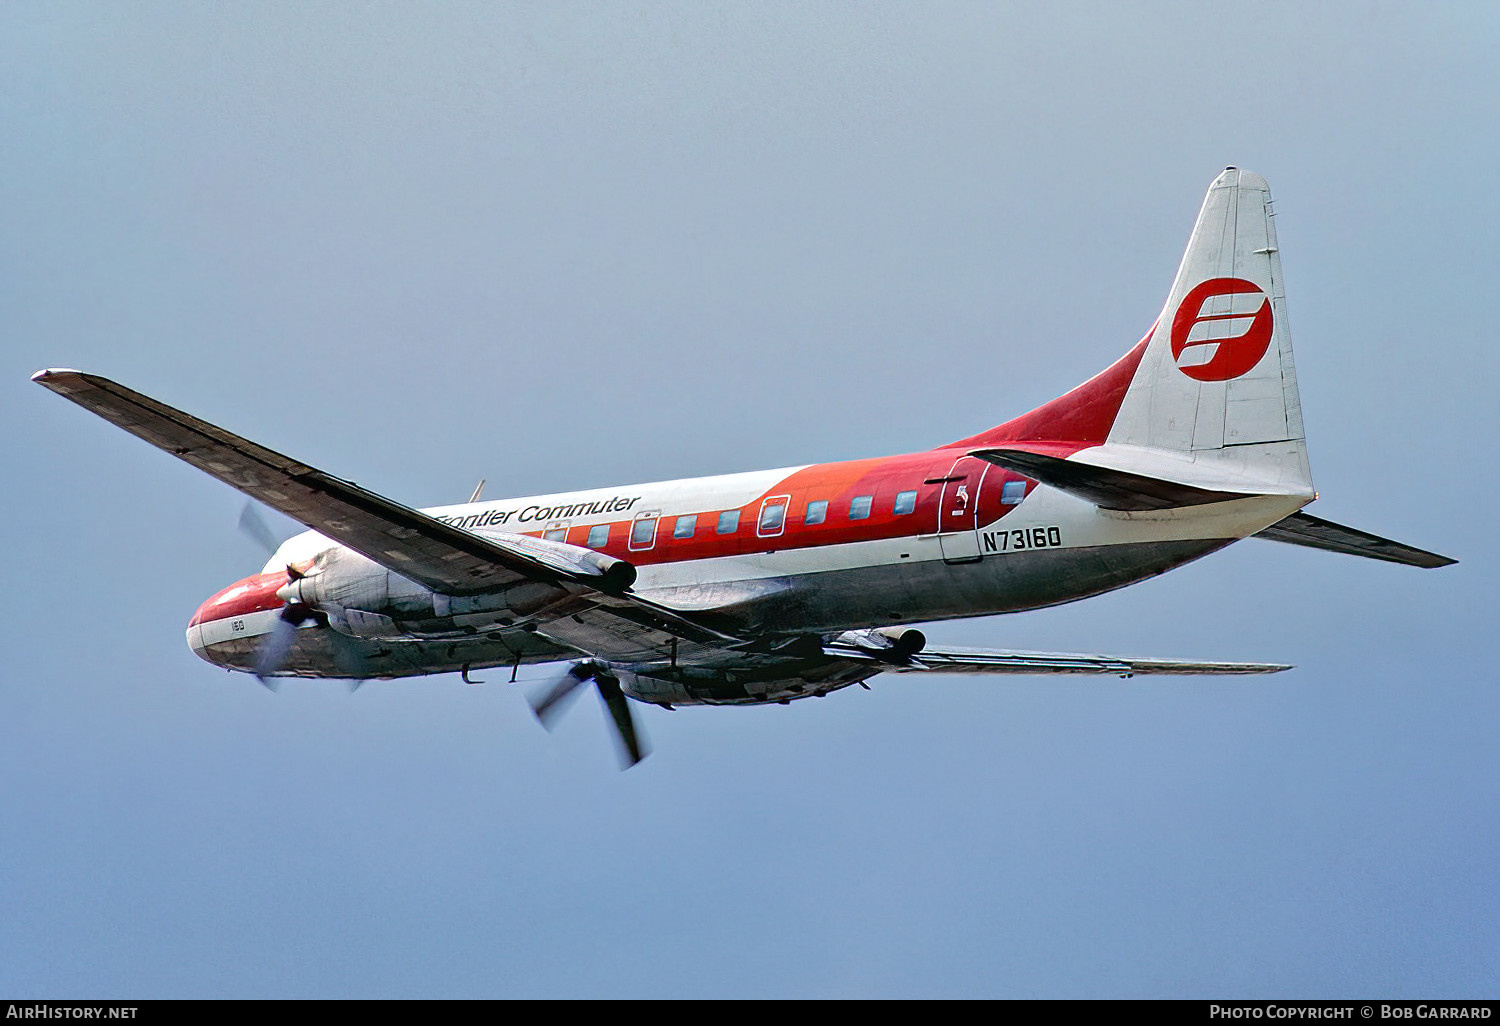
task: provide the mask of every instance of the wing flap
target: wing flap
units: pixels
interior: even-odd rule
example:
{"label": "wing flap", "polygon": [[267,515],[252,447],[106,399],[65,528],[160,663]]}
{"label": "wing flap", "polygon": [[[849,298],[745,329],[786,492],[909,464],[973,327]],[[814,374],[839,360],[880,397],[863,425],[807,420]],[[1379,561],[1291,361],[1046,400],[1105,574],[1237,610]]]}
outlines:
{"label": "wing flap", "polygon": [[1302,513],[1297,512],[1257,533],[1255,537],[1424,568],[1435,568],[1456,563],[1454,559]]}

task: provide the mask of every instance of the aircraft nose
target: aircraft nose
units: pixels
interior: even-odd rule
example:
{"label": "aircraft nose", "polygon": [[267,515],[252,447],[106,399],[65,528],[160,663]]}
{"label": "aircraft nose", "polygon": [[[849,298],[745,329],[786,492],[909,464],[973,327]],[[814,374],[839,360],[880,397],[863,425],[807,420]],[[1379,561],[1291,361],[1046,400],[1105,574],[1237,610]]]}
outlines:
{"label": "aircraft nose", "polygon": [[228,665],[244,646],[243,641],[268,631],[274,618],[265,614],[278,612],[284,604],[275,592],[286,584],[288,579],[285,571],[257,574],[243,579],[218,592],[200,605],[190,621],[187,630],[187,644],[199,657],[217,665]]}

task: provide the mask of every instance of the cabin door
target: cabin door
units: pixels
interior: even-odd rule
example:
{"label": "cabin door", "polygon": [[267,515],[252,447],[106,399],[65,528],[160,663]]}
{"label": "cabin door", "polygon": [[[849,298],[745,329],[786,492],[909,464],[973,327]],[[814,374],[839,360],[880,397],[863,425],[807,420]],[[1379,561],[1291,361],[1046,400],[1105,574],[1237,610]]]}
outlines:
{"label": "cabin door", "polygon": [[974,457],[962,456],[954,463],[943,483],[938,512],[938,538],[944,561],[951,564],[976,562],[982,559],[978,534],[979,498],[981,485],[989,464]]}

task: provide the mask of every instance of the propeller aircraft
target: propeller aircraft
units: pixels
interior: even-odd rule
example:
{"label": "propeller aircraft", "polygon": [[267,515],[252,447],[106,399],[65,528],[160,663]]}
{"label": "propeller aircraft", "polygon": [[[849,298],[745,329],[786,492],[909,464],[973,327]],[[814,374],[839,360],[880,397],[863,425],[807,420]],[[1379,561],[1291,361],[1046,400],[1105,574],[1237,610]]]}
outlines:
{"label": "propeller aircraft", "polygon": [[186,628],[189,646],[209,663],[254,674],[268,685],[285,676],[385,679],[509,666],[565,662],[566,668],[532,705],[545,725],[580,688],[592,683],[609,711],[627,766],[646,753],[629,703],[665,706],[785,703],[861,684],[881,673],[1038,674],[1263,674],[1289,669],[1284,665],[931,646],[917,623],[1034,609],[1078,600],[1142,581],[1250,536],[1430,568],[1455,561],[1303,513],[1316,496],[1308,463],[1271,200],[1264,178],[1231,166],[1212,182],[1160,318],[1129,352],[1089,381],[1035,410],[967,438],[903,455],[504,500],[484,500],[417,510],[290,458],[109,380],[72,370],[40,370],[33,380],[310,528],[279,545],[263,569],[204,601]]}

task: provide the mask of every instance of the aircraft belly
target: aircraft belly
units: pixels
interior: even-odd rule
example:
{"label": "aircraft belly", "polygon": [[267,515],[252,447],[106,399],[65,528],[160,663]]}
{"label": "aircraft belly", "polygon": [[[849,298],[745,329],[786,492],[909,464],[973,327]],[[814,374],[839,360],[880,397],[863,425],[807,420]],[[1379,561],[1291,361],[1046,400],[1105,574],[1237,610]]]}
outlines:
{"label": "aircraft belly", "polygon": [[749,669],[711,669],[690,667],[672,671],[659,670],[653,675],[626,672],[621,674],[621,683],[627,695],[640,701],[674,707],[684,705],[737,705],[786,704],[803,698],[821,697],[876,675],[881,668],[842,664],[834,660],[785,658],[772,661],[763,666]]}
{"label": "aircraft belly", "polygon": [[[936,561],[826,571],[789,580],[785,588],[750,599],[736,610],[746,628],[789,635],[839,632],[856,627],[873,627],[974,616],[976,610],[1003,613],[1065,603],[1127,585],[1193,560],[1230,543],[1230,539],[1178,540],[1019,553],[958,565]],[[808,697],[821,697],[881,672],[880,666],[842,664],[822,658],[804,659],[794,655],[720,652],[701,662],[674,667],[642,667],[621,677],[626,693],[639,700],[667,705],[737,705],[783,703]]]}

